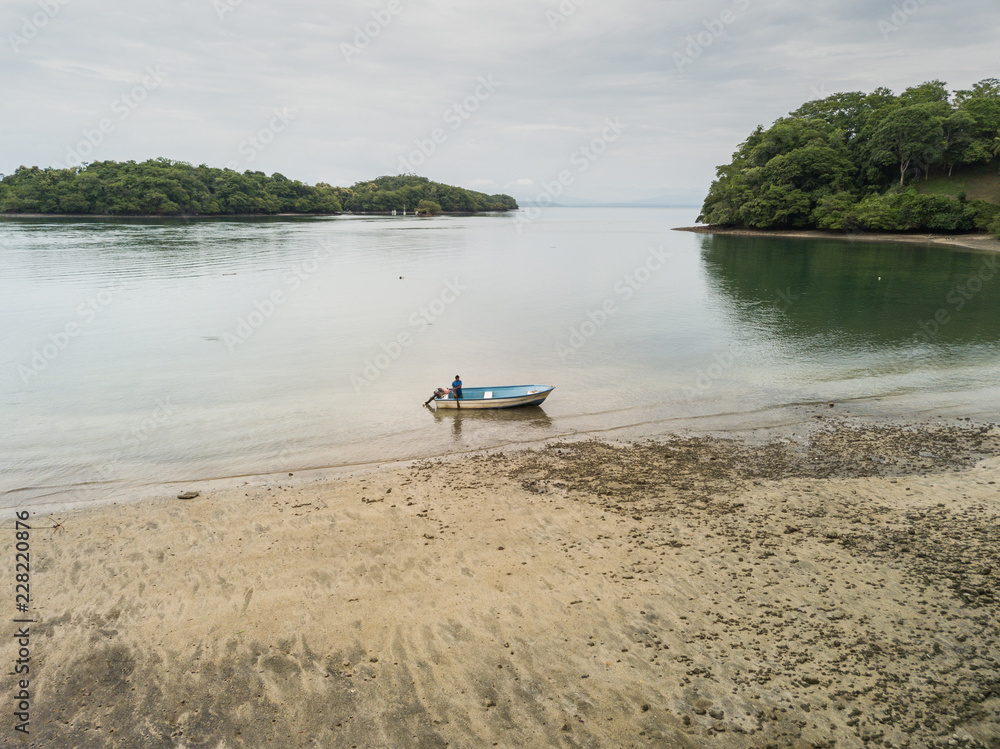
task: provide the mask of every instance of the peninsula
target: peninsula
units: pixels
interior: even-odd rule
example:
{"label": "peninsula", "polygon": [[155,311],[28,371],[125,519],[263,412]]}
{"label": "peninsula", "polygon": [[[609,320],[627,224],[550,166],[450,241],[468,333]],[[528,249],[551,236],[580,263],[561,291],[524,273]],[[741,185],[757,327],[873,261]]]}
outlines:
{"label": "peninsula", "polygon": [[508,195],[490,195],[432,181],[416,175],[385,176],[346,187],[335,187],[323,182],[311,186],[276,173],[269,176],[259,171],[222,169],[159,158],[139,163],[104,161],[67,169],[23,167],[0,179],[0,215],[38,215],[179,216],[187,217],[290,214],[391,213],[395,211],[426,215],[441,213],[469,213],[516,210],[517,202]]}
{"label": "peninsula", "polygon": [[985,231],[1000,236],[1000,82],[995,77],[981,81],[968,90],[949,92],[945,83],[936,80],[914,86],[897,95],[882,87],[871,93],[854,92],[840,93],[806,103],[766,129],[760,126],[737,148],[730,163],[719,167],[702,208],[699,222],[719,227],[765,230],[825,230],[850,233],[869,232],[958,234]]}

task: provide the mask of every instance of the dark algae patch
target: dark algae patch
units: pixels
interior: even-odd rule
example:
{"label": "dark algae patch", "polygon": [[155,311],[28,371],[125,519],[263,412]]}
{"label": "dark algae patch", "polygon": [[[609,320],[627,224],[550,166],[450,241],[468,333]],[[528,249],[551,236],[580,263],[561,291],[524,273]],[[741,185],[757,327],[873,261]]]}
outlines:
{"label": "dark algae patch", "polygon": [[[30,745],[47,749],[145,748],[603,746],[751,749],[1000,747],[1000,491],[996,483],[1000,430],[991,425],[930,426],[862,425],[823,418],[801,434],[719,438],[688,436],[639,443],[559,442],[534,451],[422,462],[398,471],[367,474],[340,496],[333,483],[307,500],[303,486],[244,487],[238,494],[167,504],[155,529],[136,510],[130,525],[108,514],[88,533],[69,517],[65,536],[51,535],[52,558],[43,573],[91,578],[109,595],[105,608],[67,596],[38,627]],[[102,577],[74,566],[84,553],[106,554]],[[162,534],[171,522],[175,528],[160,547],[136,551],[146,532]],[[192,573],[176,582],[158,566],[172,564]],[[72,541],[72,552],[58,559],[55,545]],[[294,573],[275,585],[293,558]]]}
{"label": "dark algae patch", "polygon": [[[753,443],[737,439],[684,437],[627,446],[593,441],[551,445],[510,467],[510,476],[527,491],[562,501],[582,501],[627,521],[632,567],[612,576],[625,588],[638,582],[667,585],[681,571],[670,561],[678,556],[695,559],[698,596],[689,605],[716,619],[712,630],[690,628],[686,642],[699,645],[700,654],[678,653],[664,643],[676,630],[677,612],[645,612],[634,634],[637,646],[681,665],[684,682],[700,685],[682,722],[694,732],[711,731],[714,745],[732,747],[1000,747],[1000,490],[991,503],[937,500],[934,481],[972,468],[979,460],[1000,455],[1000,432],[993,426],[930,427],[864,426],[825,422],[808,437]],[[698,702],[712,688],[718,694],[757,693],[739,713],[743,721],[714,720]],[[903,504],[878,495],[885,483],[905,496]],[[779,500],[759,501],[762,488],[780,487]],[[993,473],[967,480],[990,486]],[[857,483],[866,478],[882,478],[882,484]]]}

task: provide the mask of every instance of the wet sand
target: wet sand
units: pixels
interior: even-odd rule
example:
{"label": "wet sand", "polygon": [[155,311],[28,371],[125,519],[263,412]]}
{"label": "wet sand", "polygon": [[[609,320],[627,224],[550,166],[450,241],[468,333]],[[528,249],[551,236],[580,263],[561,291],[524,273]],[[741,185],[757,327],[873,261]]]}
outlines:
{"label": "wet sand", "polygon": [[[846,423],[817,416],[809,434],[739,439],[683,437],[645,443],[561,442],[533,451],[466,456],[322,481],[296,476],[251,480],[243,487],[83,511],[32,520],[32,747],[826,747],[1000,746],[1000,428],[990,425],[908,427]],[[8,718],[1,745],[21,746]],[[16,645],[7,637],[0,656],[12,664]],[[4,559],[13,560],[13,534],[4,534]],[[13,600],[13,574],[4,576],[6,600]]]}
{"label": "wet sand", "polygon": [[817,230],[762,230],[703,225],[689,227],[678,227],[673,230],[697,233],[743,236],[775,237],[821,239],[833,239],[849,241],[874,242],[894,242],[930,244],[988,252],[1000,252],[1000,240],[987,233],[959,234],[920,234],[849,232],[840,232]]}

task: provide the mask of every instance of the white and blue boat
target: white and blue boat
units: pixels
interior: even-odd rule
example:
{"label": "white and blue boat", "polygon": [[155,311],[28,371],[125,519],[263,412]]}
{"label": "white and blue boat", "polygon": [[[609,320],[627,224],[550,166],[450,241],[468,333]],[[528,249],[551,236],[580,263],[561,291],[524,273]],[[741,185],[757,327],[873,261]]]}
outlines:
{"label": "white and blue boat", "polygon": [[536,405],[541,404],[552,391],[555,386],[543,385],[519,385],[515,386],[467,387],[462,388],[462,398],[456,399],[450,390],[431,399],[437,408],[478,409],[494,409]]}

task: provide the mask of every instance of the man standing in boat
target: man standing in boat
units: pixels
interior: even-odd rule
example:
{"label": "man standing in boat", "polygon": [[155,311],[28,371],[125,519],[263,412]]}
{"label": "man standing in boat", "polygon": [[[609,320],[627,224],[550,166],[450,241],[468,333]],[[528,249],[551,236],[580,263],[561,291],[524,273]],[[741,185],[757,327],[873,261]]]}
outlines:
{"label": "man standing in boat", "polygon": [[[456,374],[454,382],[452,384],[452,391],[456,400],[457,401],[463,397],[462,392],[462,382],[459,375]],[[461,408],[460,403],[456,403],[457,408]]]}

